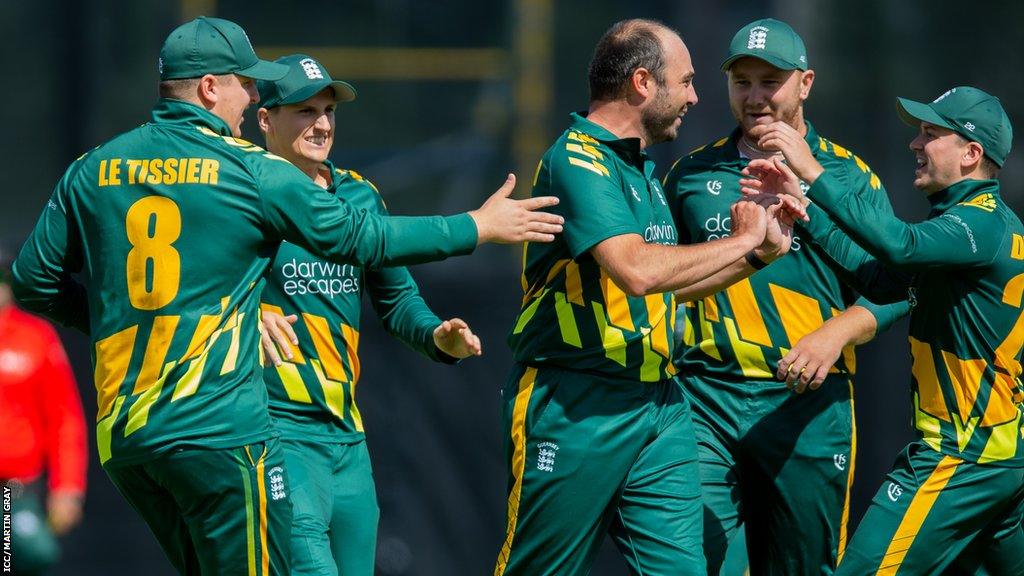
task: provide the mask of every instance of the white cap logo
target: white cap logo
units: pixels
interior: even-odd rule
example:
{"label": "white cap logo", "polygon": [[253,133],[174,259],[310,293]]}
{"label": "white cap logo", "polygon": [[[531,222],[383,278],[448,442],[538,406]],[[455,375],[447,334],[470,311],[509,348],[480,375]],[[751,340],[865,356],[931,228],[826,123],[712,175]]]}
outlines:
{"label": "white cap logo", "polygon": [[163,63],[162,58],[158,58],[158,72],[162,74],[163,70]]}
{"label": "white cap logo", "polygon": [[976,127],[973,123],[969,122],[968,122],[964,124],[964,128],[972,132],[974,131]]}
{"label": "white cap logo", "polygon": [[309,80],[322,80],[324,78],[321,70],[314,59],[307,58],[300,61],[300,65],[302,66],[304,72]]}
{"label": "white cap logo", "polygon": [[955,88],[948,90],[933,101],[933,103],[937,103],[939,102],[951,94],[956,92],[956,88]]}
{"label": "white cap logo", "polygon": [[750,29],[747,47],[749,49],[765,49],[766,41],[768,30],[765,26],[756,26]]}

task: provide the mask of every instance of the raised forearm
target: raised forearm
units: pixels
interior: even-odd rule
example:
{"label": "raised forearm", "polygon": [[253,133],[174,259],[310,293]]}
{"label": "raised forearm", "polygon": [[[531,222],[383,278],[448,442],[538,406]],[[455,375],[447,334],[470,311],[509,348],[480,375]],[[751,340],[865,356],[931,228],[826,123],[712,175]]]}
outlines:
{"label": "raised forearm", "polygon": [[744,256],[760,244],[755,238],[739,236],[730,237],[694,245],[669,246],[656,244],[646,244],[638,252],[635,262],[640,274],[646,276],[646,281],[640,288],[643,294],[685,290],[706,291],[712,293],[751,273],[752,269],[745,261]]}
{"label": "raised forearm", "polygon": [[714,294],[751,275],[756,271],[747,261],[745,256],[731,263],[725,268],[711,276],[674,292],[679,302],[695,301]]}

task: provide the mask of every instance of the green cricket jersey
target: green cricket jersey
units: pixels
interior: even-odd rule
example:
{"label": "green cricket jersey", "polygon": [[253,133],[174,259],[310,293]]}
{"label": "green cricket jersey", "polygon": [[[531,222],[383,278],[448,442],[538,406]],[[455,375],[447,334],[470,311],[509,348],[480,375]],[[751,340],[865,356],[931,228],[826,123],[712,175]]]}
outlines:
{"label": "green cricket jersey", "polygon": [[675,374],[670,360],[675,300],[670,292],[633,298],[624,292],[595,261],[588,251],[604,239],[623,234],[640,234],[648,243],[677,244],[677,235],[668,206],[657,179],[653,177],[654,164],[641,149],[639,138],[622,139],[582,116],[573,113],[571,126],[542,157],[533,183],[533,196],[557,196],[561,202],[552,210],[566,217],[563,232],[552,244],[528,244],[524,245],[522,285],[524,292],[522,307],[508,341],[516,361],[532,366],[553,366],[576,371],[593,372],[641,382],[656,382]]}
{"label": "green cricket jersey", "polygon": [[154,109],[153,121],[112,139],[76,160],[62,177],[14,266],[14,293],[26,308],[88,333],[92,341],[98,409],[97,439],[101,461],[109,465],[136,463],[180,446],[227,448],[260,441],[272,435],[258,348],[258,305],[266,268],[283,238],[334,262],[359,262],[371,267],[429,260],[472,250],[476,242],[475,225],[467,215],[445,218],[385,218],[338,201],[288,162],[230,134],[227,124],[201,107],[175,100],[161,100]]}
{"label": "green cricket jersey", "polygon": [[864,195],[846,192],[859,186],[859,177],[852,165],[828,166],[807,193],[815,204],[825,210],[862,249],[843,241],[841,230],[816,227],[814,214],[806,230],[839,263],[854,275],[863,294],[883,302],[908,296],[912,305],[909,338],[911,349],[915,424],[923,440],[936,451],[969,461],[1024,466],[1024,431],[1021,427],[1021,351],[1024,346],[1024,315],[1021,310],[1024,293],[1024,225],[1001,198],[997,180],[965,180],[927,197],[932,208],[926,221],[912,225],[898,219],[889,208],[866,202]]}
{"label": "green cricket jersey", "polygon": [[[879,333],[908,311],[907,303],[876,305],[863,298],[858,299],[851,289],[837,278],[830,259],[814,244],[803,241],[797,228],[790,251],[786,256],[721,292],[679,307],[677,321],[679,342],[674,359],[677,367],[685,372],[737,379],[774,379],[778,362],[799,340],[854,302],[868,309],[876,317]],[[738,127],[732,134],[696,150],[678,161],[665,179],[665,187],[682,243],[697,243],[728,236],[731,230],[730,206],[741,198],[739,180],[748,160],[739,154],[737,146],[741,133]],[[888,199],[877,176],[856,156],[846,149],[819,136],[808,121],[806,139],[819,162],[827,166],[856,165],[858,182],[867,192],[871,203],[888,206]],[[831,372],[855,373],[855,357],[852,345],[846,349]]]}
{"label": "green cricket jersey", "polygon": [[[296,314],[299,318],[293,328],[299,341],[298,347],[292,346],[293,359],[279,366],[265,365],[264,376],[269,394],[271,416],[284,437],[303,439],[313,438],[345,442],[363,438],[363,424],[354,398],[360,371],[358,352],[361,304],[361,296],[365,291],[388,332],[419,352],[435,360],[454,361],[437,349],[433,341],[433,330],[442,322],[425,304],[411,275],[404,266],[365,271],[357,265],[331,263],[294,244],[282,242],[272,263],[269,280],[263,292],[262,307],[283,315]],[[327,161],[332,180],[327,190],[353,207],[384,215],[388,212],[375,187],[354,171],[337,169]]]}

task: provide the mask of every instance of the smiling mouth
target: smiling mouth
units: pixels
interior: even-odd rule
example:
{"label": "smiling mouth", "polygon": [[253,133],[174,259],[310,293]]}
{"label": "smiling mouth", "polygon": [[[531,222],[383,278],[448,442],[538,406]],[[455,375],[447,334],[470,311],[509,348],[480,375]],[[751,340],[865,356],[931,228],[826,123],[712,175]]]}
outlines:
{"label": "smiling mouth", "polygon": [[315,146],[322,146],[326,144],[327,140],[326,136],[315,136],[303,139],[308,143],[309,143]]}

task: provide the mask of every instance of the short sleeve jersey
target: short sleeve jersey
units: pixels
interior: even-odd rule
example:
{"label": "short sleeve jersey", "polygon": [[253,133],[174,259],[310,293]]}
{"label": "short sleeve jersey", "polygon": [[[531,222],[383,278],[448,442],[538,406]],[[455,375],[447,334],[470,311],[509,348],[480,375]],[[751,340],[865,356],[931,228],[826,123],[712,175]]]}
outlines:
{"label": "short sleeve jersey", "polygon": [[564,232],[551,244],[525,244],[521,284],[525,295],[509,340],[516,361],[533,366],[551,366],[643,382],[656,382],[675,374],[670,361],[675,300],[670,292],[637,297],[625,293],[598,264],[588,251],[600,242],[617,235],[638,234],[648,243],[677,244],[677,237],[668,204],[658,180],[653,176],[654,164],[641,149],[638,138],[622,139],[581,115],[573,113],[571,125],[544,155],[536,172],[532,192],[534,196],[556,196],[561,202],[552,210],[565,217]]}

